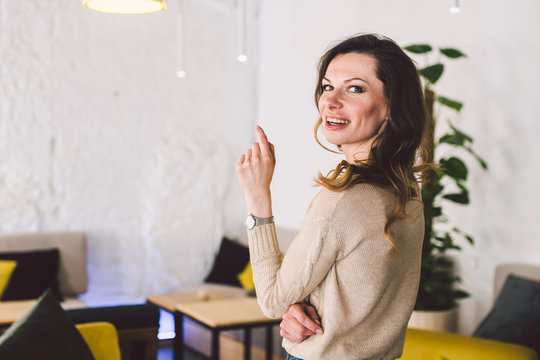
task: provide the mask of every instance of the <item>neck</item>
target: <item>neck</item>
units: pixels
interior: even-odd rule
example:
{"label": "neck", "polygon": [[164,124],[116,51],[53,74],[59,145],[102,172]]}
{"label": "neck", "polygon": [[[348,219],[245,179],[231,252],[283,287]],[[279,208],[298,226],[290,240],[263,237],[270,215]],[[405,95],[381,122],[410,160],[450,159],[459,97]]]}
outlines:
{"label": "neck", "polygon": [[346,161],[351,164],[355,164],[357,161],[361,161],[369,159],[369,155],[371,150],[371,143],[366,144],[359,146],[354,146],[342,145],[341,147],[343,152],[345,156]]}

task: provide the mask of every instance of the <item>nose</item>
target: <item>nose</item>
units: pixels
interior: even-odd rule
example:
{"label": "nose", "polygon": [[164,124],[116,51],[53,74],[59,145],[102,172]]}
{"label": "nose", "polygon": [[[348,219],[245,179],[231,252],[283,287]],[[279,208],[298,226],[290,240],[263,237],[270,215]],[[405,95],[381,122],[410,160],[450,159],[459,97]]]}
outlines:
{"label": "nose", "polygon": [[338,91],[331,91],[333,92],[328,92],[323,94],[324,100],[324,104],[330,109],[338,109],[342,107],[342,102],[340,97]]}

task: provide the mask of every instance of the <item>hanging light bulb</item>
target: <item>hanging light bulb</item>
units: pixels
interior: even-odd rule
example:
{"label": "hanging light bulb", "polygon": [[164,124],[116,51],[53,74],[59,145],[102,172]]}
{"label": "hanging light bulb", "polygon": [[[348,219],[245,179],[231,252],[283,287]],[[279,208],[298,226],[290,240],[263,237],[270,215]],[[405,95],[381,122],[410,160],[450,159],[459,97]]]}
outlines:
{"label": "hanging light bulb", "polygon": [[237,0],[238,12],[238,55],[237,59],[241,62],[246,62],[248,58],[246,50],[246,0]]}
{"label": "hanging light bulb", "polygon": [[102,12],[124,14],[139,14],[156,12],[166,8],[166,0],[81,0],[84,6],[90,9]]}
{"label": "hanging light bulb", "polygon": [[187,74],[185,70],[185,45],[184,47],[185,39],[185,31],[186,27],[184,13],[185,15],[185,5],[184,0],[178,0],[177,25],[177,68],[178,66],[177,77],[180,78],[185,78]]}
{"label": "hanging light bulb", "polygon": [[453,4],[451,5],[449,9],[450,13],[451,13],[455,14],[460,12],[461,11],[460,7],[459,0],[453,0]]}

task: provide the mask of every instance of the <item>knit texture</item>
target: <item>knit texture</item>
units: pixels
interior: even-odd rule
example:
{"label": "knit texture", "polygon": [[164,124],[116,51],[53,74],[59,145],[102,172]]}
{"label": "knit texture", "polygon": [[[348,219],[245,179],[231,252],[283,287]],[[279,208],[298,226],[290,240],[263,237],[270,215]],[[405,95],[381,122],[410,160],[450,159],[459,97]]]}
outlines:
{"label": "knit texture", "polygon": [[324,334],[311,336],[299,344],[283,340],[283,346],[291,355],[307,360],[328,359],[394,359],[401,356],[408,321],[413,309],[418,289],[424,224],[422,204],[418,198],[407,203],[405,218],[395,221],[390,228],[390,233],[397,250],[393,250],[384,233],[384,227],[387,219],[396,204],[397,198],[390,188],[369,184],[358,184],[342,192],[333,192],[323,187],[311,202],[299,233],[291,244],[282,262],[274,224],[259,226],[248,232],[251,262],[258,301],[261,308],[268,317],[280,318],[292,304],[306,300],[315,306],[321,318]]}

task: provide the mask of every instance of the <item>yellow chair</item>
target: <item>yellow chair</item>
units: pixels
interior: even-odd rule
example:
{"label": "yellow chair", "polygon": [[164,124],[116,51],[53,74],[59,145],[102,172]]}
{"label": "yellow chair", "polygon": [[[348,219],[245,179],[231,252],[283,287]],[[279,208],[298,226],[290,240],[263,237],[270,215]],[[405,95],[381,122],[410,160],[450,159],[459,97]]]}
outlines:
{"label": "yellow chair", "polygon": [[403,355],[400,359],[405,360],[537,360],[537,353],[532,349],[519,345],[478,338],[464,335],[427,330],[422,329],[408,328],[407,331]]}
{"label": "yellow chair", "polygon": [[106,322],[91,322],[87,323],[77,324],[76,327],[88,345],[95,359],[96,360],[121,360],[121,358],[117,331],[113,324]]}

